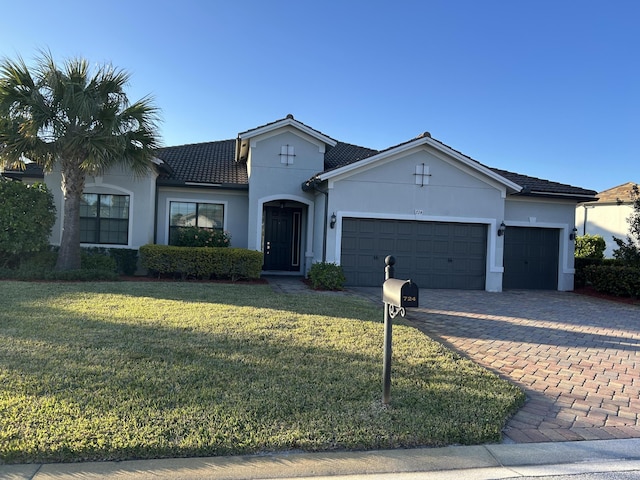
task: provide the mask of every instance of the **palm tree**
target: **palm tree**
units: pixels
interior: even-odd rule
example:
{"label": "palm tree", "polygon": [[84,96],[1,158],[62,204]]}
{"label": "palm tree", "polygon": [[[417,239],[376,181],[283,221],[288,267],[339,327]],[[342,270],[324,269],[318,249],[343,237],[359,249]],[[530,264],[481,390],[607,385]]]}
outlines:
{"label": "palm tree", "polygon": [[123,90],[129,79],[129,74],[110,65],[99,66],[92,71],[87,60],[81,58],[68,60],[58,67],[50,53],[42,53],[32,71],[21,58],[14,60],[5,59],[0,64],[0,165],[14,167],[24,165],[25,160],[36,162],[48,173],[57,164],[62,174],[61,188],[64,198],[63,228],[56,270],[80,269],[80,202],[87,175],[99,175],[116,164],[127,166],[135,176],[143,174],[151,169],[154,150],[160,146],[157,124],[159,110],[154,106],[150,97],[145,97],[131,104]]}

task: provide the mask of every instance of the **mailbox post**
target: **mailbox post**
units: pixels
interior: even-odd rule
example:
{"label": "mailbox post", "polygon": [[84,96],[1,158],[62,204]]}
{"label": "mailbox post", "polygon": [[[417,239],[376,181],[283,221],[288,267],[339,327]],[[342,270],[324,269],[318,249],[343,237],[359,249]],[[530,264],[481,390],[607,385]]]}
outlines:
{"label": "mailbox post", "polygon": [[405,307],[418,307],[419,297],[419,293],[418,286],[410,280],[402,280],[393,278],[395,259],[392,255],[385,258],[385,281],[383,285],[384,319],[384,349],[383,372],[383,404],[388,404],[390,400],[391,372],[392,342],[392,320],[399,314],[404,317],[406,312]]}

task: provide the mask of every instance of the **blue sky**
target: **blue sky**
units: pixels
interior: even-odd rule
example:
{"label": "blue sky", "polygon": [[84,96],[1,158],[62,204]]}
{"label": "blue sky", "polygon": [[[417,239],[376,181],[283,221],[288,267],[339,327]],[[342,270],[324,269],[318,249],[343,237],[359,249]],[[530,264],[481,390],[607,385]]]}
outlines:
{"label": "blue sky", "polygon": [[96,64],[108,62],[133,74],[128,92],[132,101],[151,93],[162,112],[162,135],[165,146],[235,138],[239,132],[294,114],[295,118],[338,140],[379,150],[408,140],[427,130],[437,139],[487,165],[599,191],[630,181],[640,182],[640,27],[640,2],[633,0],[592,1],[588,0],[425,0],[421,1],[327,0],[320,2],[284,0],[119,1],[102,2],[37,0],[4,4],[0,40],[0,56],[33,61],[39,49],[49,49],[58,61],[81,55]]}

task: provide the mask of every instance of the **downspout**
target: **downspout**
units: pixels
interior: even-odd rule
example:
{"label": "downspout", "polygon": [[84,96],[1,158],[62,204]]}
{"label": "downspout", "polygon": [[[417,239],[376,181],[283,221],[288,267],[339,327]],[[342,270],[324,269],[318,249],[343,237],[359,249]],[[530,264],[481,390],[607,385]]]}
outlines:
{"label": "downspout", "polygon": [[153,244],[157,244],[157,239],[158,217],[158,197],[159,199],[158,190],[157,180],[156,178],[155,187],[155,191],[154,196],[155,194],[154,221],[153,242]]}
{"label": "downspout", "polygon": [[319,188],[320,180],[316,177],[302,183],[302,190],[306,192],[313,191],[321,193],[325,196],[324,220],[323,225],[322,250],[322,262],[326,262],[326,237],[327,233],[328,213],[328,190],[323,190]]}
{"label": "downspout", "polygon": [[587,233],[588,210],[595,207],[595,205],[589,205],[583,204],[584,211],[583,230],[583,235],[586,235]]}

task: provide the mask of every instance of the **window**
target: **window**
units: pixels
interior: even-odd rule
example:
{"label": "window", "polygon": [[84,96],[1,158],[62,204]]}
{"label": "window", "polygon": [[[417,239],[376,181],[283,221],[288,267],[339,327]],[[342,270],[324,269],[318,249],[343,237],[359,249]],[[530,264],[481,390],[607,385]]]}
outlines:
{"label": "window", "polygon": [[292,145],[283,145],[281,148],[280,159],[281,157],[281,163],[284,164],[289,165],[293,164],[295,156],[294,146]]}
{"label": "window", "polygon": [[130,199],[128,195],[90,194],[86,193],[81,196],[80,213],[80,243],[107,244],[115,244],[124,245],[128,244],[129,208]]}
{"label": "window", "polygon": [[221,204],[199,203],[191,202],[170,202],[169,244],[171,245],[175,243],[174,239],[178,230],[183,227],[189,227],[196,226],[202,228],[213,230],[223,230],[224,222],[224,206]]}

